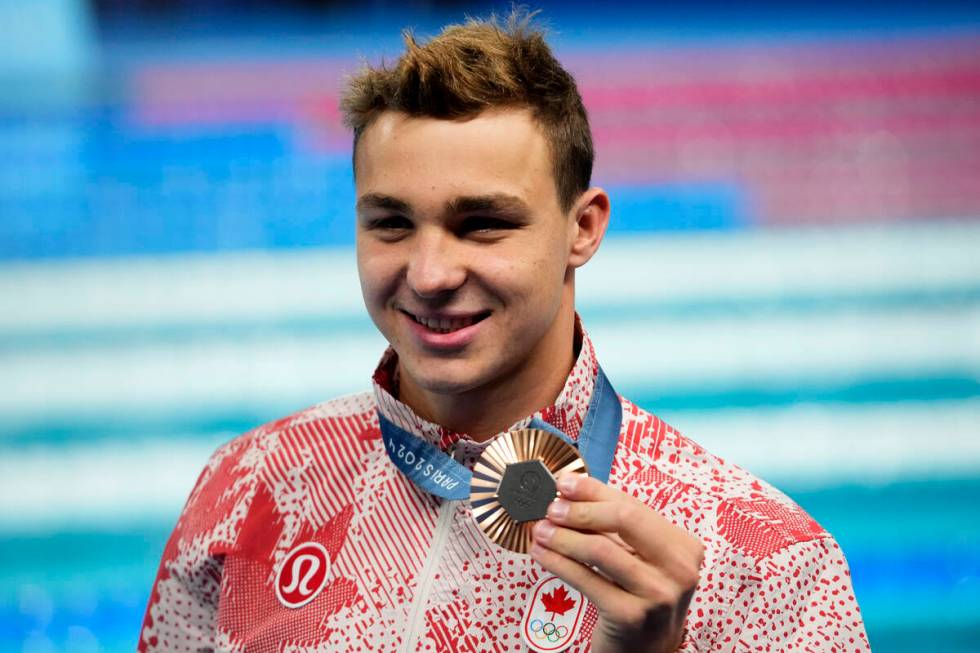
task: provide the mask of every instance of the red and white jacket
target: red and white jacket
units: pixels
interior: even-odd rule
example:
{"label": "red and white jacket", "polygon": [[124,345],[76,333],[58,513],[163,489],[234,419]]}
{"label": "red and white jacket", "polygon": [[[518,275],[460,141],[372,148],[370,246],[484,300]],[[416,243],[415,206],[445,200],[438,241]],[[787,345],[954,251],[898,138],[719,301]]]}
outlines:
{"label": "red and white jacket", "polygon": [[[219,448],[204,469],[166,546],[140,635],[139,651],[355,652],[368,651],[526,651],[530,640],[540,650],[588,651],[597,610],[525,555],[511,553],[488,540],[472,519],[467,502],[442,500],[422,491],[395,468],[383,448],[376,411],[471,466],[485,446],[423,420],[391,394],[396,356],[389,350],[375,374],[373,391],[332,400],[256,429]],[[742,469],[714,456],[622,397],[623,422],[608,483],[636,497],[700,539],[707,548],[700,582],[691,604],[682,651],[870,651],[844,555],[832,537],[786,496]],[[555,404],[512,426],[520,429],[537,416],[576,439],[590,400],[598,367],[592,344],[584,335],[580,354]]]}

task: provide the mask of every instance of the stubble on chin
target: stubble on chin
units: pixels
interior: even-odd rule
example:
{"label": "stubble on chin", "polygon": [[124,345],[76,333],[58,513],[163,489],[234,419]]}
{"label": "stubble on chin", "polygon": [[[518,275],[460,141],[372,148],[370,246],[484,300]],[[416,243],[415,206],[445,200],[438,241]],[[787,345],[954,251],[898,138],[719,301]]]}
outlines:
{"label": "stubble on chin", "polygon": [[399,354],[399,373],[402,385],[407,381],[426,393],[448,396],[467,394],[481,386],[481,375],[477,369],[465,369],[466,366],[453,365],[453,361],[437,357],[427,361],[421,361],[404,358]]}

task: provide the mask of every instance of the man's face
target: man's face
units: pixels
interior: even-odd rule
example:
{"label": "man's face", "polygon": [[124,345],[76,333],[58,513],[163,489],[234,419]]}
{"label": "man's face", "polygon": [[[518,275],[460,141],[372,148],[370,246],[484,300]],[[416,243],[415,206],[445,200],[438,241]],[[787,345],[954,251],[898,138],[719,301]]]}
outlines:
{"label": "man's face", "polygon": [[559,207],[547,141],[527,110],[491,110],[465,122],[411,117],[395,112],[384,113],[361,135],[357,155],[357,257],[363,295],[371,318],[399,355],[401,373],[426,392],[457,395],[505,383],[511,376],[562,363],[571,353],[554,351],[573,311],[569,255],[575,224]]}

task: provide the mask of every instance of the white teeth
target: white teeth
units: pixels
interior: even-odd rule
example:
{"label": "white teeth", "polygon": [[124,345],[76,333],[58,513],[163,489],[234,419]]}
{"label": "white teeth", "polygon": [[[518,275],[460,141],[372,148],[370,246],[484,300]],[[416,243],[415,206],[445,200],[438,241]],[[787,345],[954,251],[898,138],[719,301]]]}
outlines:
{"label": "white teeth", "polygon": [[412,317],[419,323],[434,331],[441,333],[449,333],[466,327],[471,325],[475,322],[475,318],[471,317],[448,319],[450,318],[427,318],[412,315]]}

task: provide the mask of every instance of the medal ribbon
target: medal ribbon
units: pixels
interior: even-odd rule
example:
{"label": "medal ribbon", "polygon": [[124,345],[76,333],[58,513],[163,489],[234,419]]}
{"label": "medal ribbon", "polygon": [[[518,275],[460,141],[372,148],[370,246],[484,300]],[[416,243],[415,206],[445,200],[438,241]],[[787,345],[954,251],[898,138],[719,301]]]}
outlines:
{"label": "medal ribbon", "polygon": [[[427,492],[448,500],[464,500],[469,498],[472,471],[430,443],[392,423],[379,410],[378,415],[385,451],[398,469],[417,485]],[[615,391],[600,367],[597,373],[592,396],[577,442],[555,427],[537,418],[532,419],[528,427],[545,430],[578,447],[591,476],[607,483],[619,437],[622,417],[621,405]]]}

